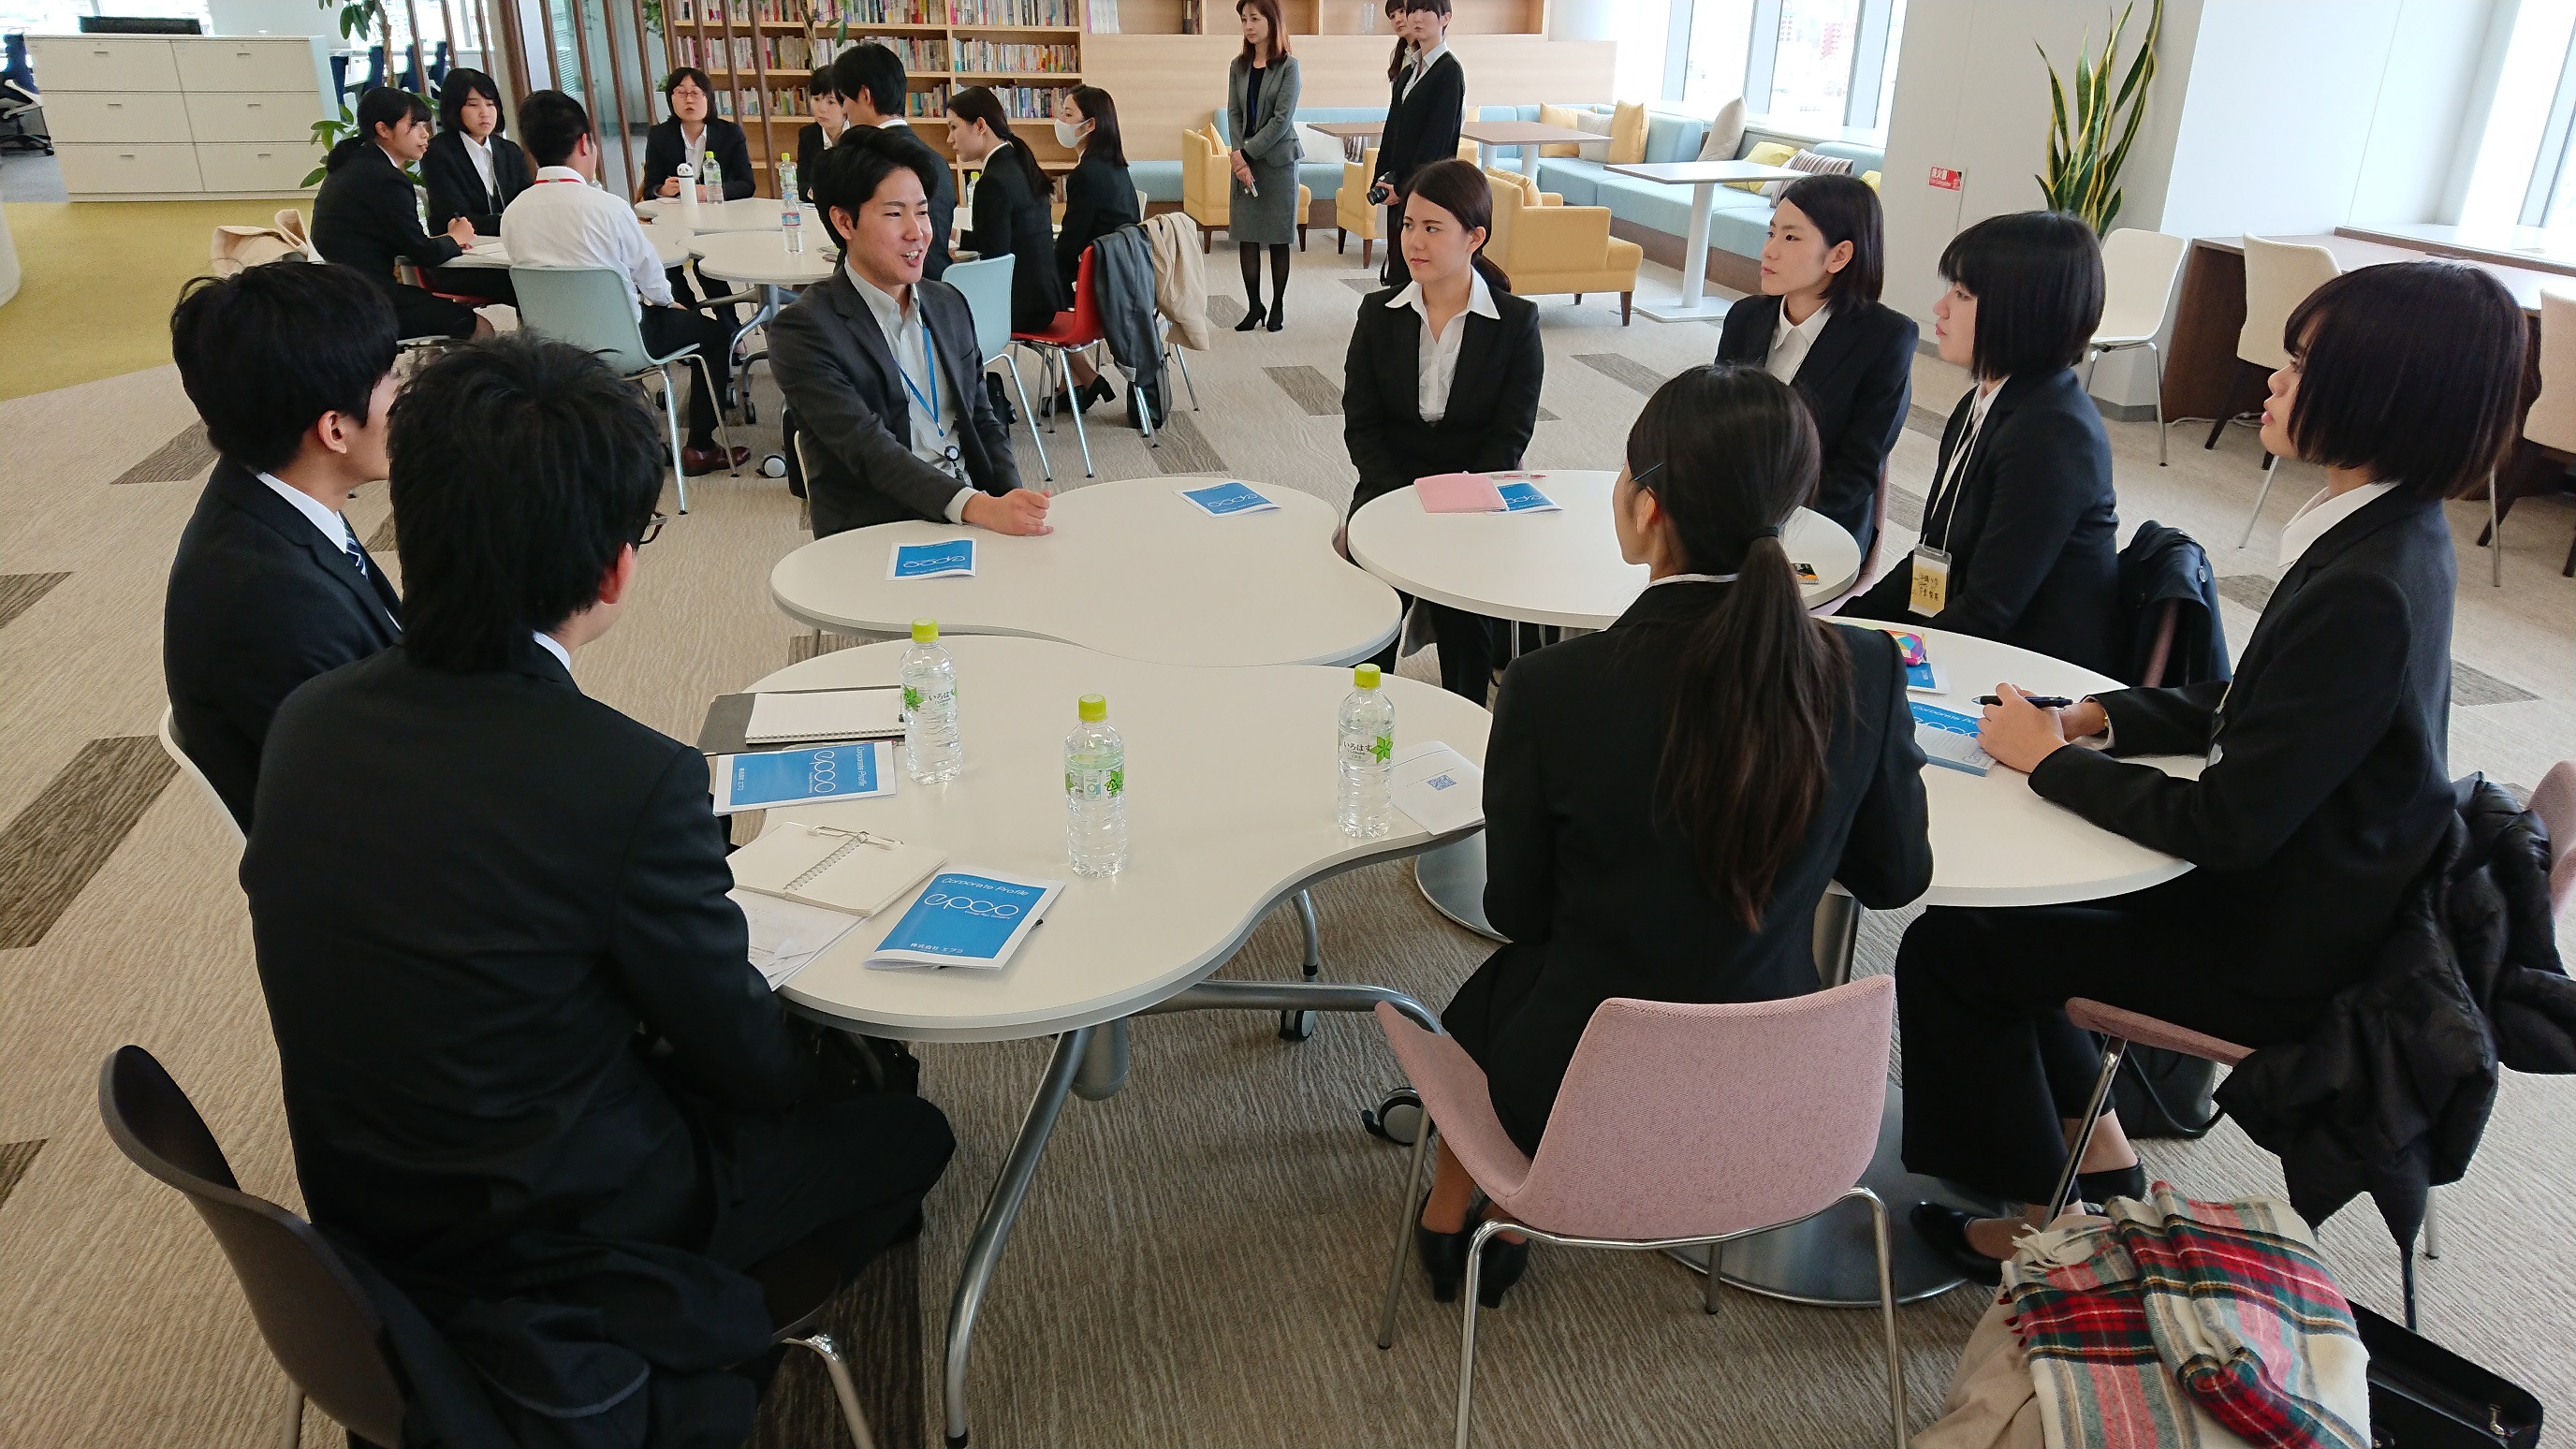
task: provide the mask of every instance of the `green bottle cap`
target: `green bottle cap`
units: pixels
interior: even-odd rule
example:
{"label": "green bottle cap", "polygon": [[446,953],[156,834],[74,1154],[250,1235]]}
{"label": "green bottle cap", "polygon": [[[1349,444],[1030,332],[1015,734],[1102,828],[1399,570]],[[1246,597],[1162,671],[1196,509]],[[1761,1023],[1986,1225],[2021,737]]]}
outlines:
{"label": "green bottle cap", "polygon": [[934,642],[939,638],[936,620],[924,618],[913,621],[911,628],[911,636],[914,642],[921,643]]}
{"label": "green bottle cap", "polygon": [[1356,687],[1365,690],[1375,690],[1381,686],[1381,672],[1379,666],[1373,663],[1365,663],[1354,667],[1353,677]]}
{"label": "green bottle cap", "polygon": [[1085,722],[1098,722],[1105,721],[1107,710],[1105,697],[1097,694],[1088,694],[1080,697],[1078,701],[1078,717]]}

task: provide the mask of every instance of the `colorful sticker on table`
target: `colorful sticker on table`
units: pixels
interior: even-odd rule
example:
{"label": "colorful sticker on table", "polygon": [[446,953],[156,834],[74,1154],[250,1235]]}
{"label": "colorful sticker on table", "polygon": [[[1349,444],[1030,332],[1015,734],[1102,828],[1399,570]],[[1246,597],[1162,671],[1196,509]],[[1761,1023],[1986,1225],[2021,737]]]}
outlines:
{"label": "colorful sticker on table", "polygon": [[1820,575],[1811,564],[1803,562],[1793,562],[1793,568],[1798,582],[1802,585],[1814,585],[1820,581]]}
{"label": "colorful sticker on table", "polygon": [[990,961],[1000,955],[1031,913],[1042,905],[1048,889],[1042,884],[1003,880],[984,875],[950,872],[935,876],[878,948],[879,953],[903,952],[963,961]]}
{"label": "colorful sticker on table", "polygon": [[850,798],[890,794],[891,742],[877,741],[728,756],[728,802],[738,808],[830,798]]}
{"label": "colorful sticker on table", "polygon": [[1179,494],[1207,513],[1216,516],[1277,510],[1281,505],[1240,481],[1230,480],[1224,483],[1195,489],[1178,489]]}
{"label": "colorful sticker on table", "polygon": [[975,572],[975,540],[956,539],[935,543],[894,545],[891,552],[888,578],[898,580],[973,576]]}
{"label": "colorful sticker on table", "polygon": [[1942,692],[1945,688],[1940,679],[1939,672],[1929,658],[1927,640],[1917,632],[1890,629],[1883,631],[1898,643],[1905,666],[1908,689]]}
{"label": "colorful sticker on table", "polygon": [[1497,490],[1506,512],[1537,511],[1556,511],[1561,507],[1537,489],[1534,484],[1523,481],[1498,481]]}

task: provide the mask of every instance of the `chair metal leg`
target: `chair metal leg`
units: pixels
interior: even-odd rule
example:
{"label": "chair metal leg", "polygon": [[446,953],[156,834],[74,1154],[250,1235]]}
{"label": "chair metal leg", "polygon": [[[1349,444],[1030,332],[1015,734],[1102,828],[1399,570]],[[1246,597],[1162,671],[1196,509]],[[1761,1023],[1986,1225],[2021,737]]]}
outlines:
{"label": "chair metal leg", "polygon": [[300,1449],[302,1422],[305,1396],[299,1386],[289,1381],[280,1419],[278,1443],[281,1449]]}
{"label": "chair metal leg", "polygon": [[786,1339],[782,1342],[806,1348],[821,1358],[832,1383],[854,1449],[875,1449],[847,1364],[836,1343],[828,1333],[817,1332],[806,1337]]}
{"label": "chair metal leg", "polygon": [[2489,503],[2490,507],[2489,544],[2491,555],[2491,586],[2501,588],[2501,552],[2499,482],[2497,475],[2491,470],[2488,480]]}
{"label": "chair metal leg", "polygon": [[1033,443],[1039,455],[1045,481],[1052,483],[1051,467],[1038,432],[1037,421],[1014,358],[1007,349],[1000,356],[1011,376],[1015,391],[1019,399],[1022,415],[1027,420]]}
{"label": "chair metal leg", "polygon": [[2429,1261],[2438,1260],[2442,1255],[2437,1199],[2437,1191],[2428,1188],[2422,1227],[2423,1256]]}
{"label": "chair metal leg", "polygon": [[1195,391],[1194,380],[1187,365],[1184,350],[1176,345],[1168,347],[1169,355],[1183,378],[1191,397],[1192,410],[1201,410],[1201,405]]}
{"label": "chair metal leg", "polygon": [[[1856,1186],[1843,1196],[1865,1198],[1870,1205],[1882,1317],[1894,1449],[1905,1449],[1908,1441],[1908,1420],[1902,1362],[1896,1322],[1889,1221],[1886,1206],[1874,1191],[1865,1186]],[[1719,1275],[1710,1274],[1712,1285]]]}
{"label": "chair metal leg", "polygon": [[1472,1395],[1483,1247],[1494,1237],[1513,1225],[1500,1220],[1487,1219],[1479,1224],[1471,1238],[1462,1290],[1463,1310],[1455,1441],[1455,1449],[1468,1449],[1471,1433]]}
{"label": "chair metal leg", "polygon": [[2099,1119],[2108,1105],[2117,1073],[2128,1043],[2118,1038],[2106,1038],[2102,1054],[2102,1065],[2077,1132],[2069,1147],[2066,1162],[2047,1207],[2047,1216],[2052,1219],[2065,1209],[2075,1188],[2075,1181]]}
{"label": "chair metal leg", "polygon": [[1418,1219],[1414,1196],[1420,1182],[1424,1160],[1437,1133],[1436,1126],[1426,1120],[1424,1128],[1418,1132],[1399,1193],[1393,1252],[1376,1345],[1383,1350],[1391,1347],[1412,1231]]}
{"label": "chair metal leg", "polygon": [[2154,342],[2150,340],[2146,345],[2153,363],[2156,392],[2154,400],[2159,446],[2159,467],[2168,466],[2168,450],[2167,427],[2162,405],[2163,376],[2160,351]]}
{"label": "chair metal leg", "polygon": [[676,387],[676,377],[669,363],[660,364],[659,371],[664,383],[665,415],[671,449],[671,455],[680,513],[684,515],[688,512],[685,463],[683,456],[678,414],[681,403]]}
{"label": "chair metal leg", "polygon": [[2276,456],[2266,467],[2262,484],[2239,542],[2238,548],[2246,547],[2259,519],[2277,470],[2279,460]]}
{"label": "chair metal leg", "polygon": [[[1071,409],[1072,420],[1083,455],[1086,477],[1097,477],[1089,450],[1083,409],[1077,406]],[[1069,396],[1073,389],[1069,349],[1056,349],[1056,358],[1065,391]]]}
{"label": "chair metal leg", "polygon": [[1319,975],[1321,963],[1318,919],[1310,891],[1301,889],[1295,898],[1304,946],[1304,976],[1311,982]]}

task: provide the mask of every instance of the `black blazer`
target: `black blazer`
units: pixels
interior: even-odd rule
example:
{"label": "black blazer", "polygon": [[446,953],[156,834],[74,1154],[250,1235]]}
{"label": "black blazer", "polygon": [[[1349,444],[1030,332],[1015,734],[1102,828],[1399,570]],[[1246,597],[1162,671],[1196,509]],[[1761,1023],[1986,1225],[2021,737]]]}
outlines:
{"label": "black blazer", "polygon": [[434,135],[420,166],[427,192],[430,228],[443,230],[451,217],[465,215],[480,234],[498,236],[500,214],[510,201],[533,184],[533,171],[522,148],[496,132],[490,139],[494,171],[494,188],[487,190],[469,154],[463,133],[450,130]]}
{"label": "black blazer", "polygon": [[1070,296],[1057,267],[1057,242],[1050,216],[1051,189],[1035,189],[1017,165],[1007,161],[995,166],[999,150],[988,161],[973,189],[971,230],[959,240],[959,246],[987,257],[1013,255],[1011,324],[1014,331],[1041,332],[1053,327],[1057,313],[1070,307]]}
{"label": "black blazer", "polygon": [[[1909,412],[1912,362],[1918,339],[1918,324],[1902,313],[1871,299],[1835,307],[1796,372],[1793,383],[1815,419],[1822,448],[1822,474],[1812,507],[1852,533],[1866,557],[1873,538],[1876,491]],[[1757,293],[1740,299],[1730,308],[1723,326],[1717,362],[1764,366],[1781,312],[1782,299]]]}
{"label": "black blazer", "polygon": [[822,157],[829,148],[819,121],[805,124],[798,132],[797,147],[798,191],[800,200],[810,204],[813,197],[813,180]]}
{"label": "black blazer", "polygon": [[[2098,409],[2069,368],[2007,379],[2001,386],[1955,490],[1945,490],[1938,517],[1924,518],[1925,539],[1952,554],[1946,608],[1927,620],[1910,613],[1911,561],[1897,560],[1881,582],[1843,612],[1888,622],[1915,622],[2012,644],[2118,677],[2125,671],[2118,583],[2115,495],[2109,447]],[[1954,409],[1939,454],[1944,470],[1970,418],[1973,392]]]}
{"label": "black blazer", "polygon": [[1460,144],[1465,92],[1463,69],[1453,52],[1445,52],[1407,95],[1402,77],[1393,82],[1387,127],[1380,137],[1377,174],[1402,193],[1412,172],[1425,164],[1455,157]]}
{"label": "black blazer", "polygon": [[930,207],[933,235],[932,246],[924,262],[924,279],[937,280],[951,262],[951,234],[957,202],[956,191],[948,159],[921,139],[908,124],[876,127],[854,124],[846,128],[837,144],[847,144],[854,138],[864,138],[887,145],[912,158],[912,163],[931,178]]}
{"label": "black blazer", "polygon": [[380,147],[363,144],[345,163],[327,174],[315,198],[311,227],[312,242],[326,261],[357,269],[389,292],[398,285],[394,269],[398,258],[406,258],[425,270],[444,265],[462,254],[463,248],[445,234],[432,236],[422,229],[414,184]]}
{"label": "black blazer", "polygon": [[1445,417],[1427,425],[1420,415],[1418,367],[1422,320],[1414,309],[1388,307],[1398,288],[1371,293],[1360,304],[1346,358],[1343,404],[1346,447],[1359,475],[1352,509],[1425,476],[1458,471],[1483,472],[1518,468],[1535,426],[1545,364],[1535,303],[1499,289],[1491,290],[1499,321],[1467,312],[1451,325],[1465,326]]}
{"label": "black blazer", "polygon": [[1065,180],[1065,211],[1055,241],[1055,264],[1069,308],[1078,275],[1080,257],[1097,238],[1141,221],[1131,175],[1128,168],[1087,152]]}
{"label": "black blazer", "polygon": [[[746,199],[757,193],[757,181],[742,128],[735,121],[711,115],[705,123],[706,154],[722,168],[724,200]],[[664,182],[674,176],[685,155],[680,121],[668,116],[649,130],[645,158],[645,178],[641,198],[657,197]]]}
{"label": "black blazer", "polygon": [[[768,342],[773,372],[815,463],[806,480],[815,537],[898,519],[942,520],[958,483],[910,450],[909,395],[882,330],[844,269],[836,269],[771,322]],[[1006,424],[994,413],[982,381],[982,364],[971,313],[962,295],[947,284],[924,281],[915,288],[944,386],[953,388],[960,405],[959,447],[972,486],[998,496],[1020,486]]]}
{"label": "black blazer", "polygon": [[365,575],[308,518],[240,465],[225,459],[217,463],[180,540],[166,587],[163,668],[175,735],[243,828],[249,828],[262,749],[280,702],[307,679],[377,653],[400,640],[400,599],[372,557]]}
{"label": "black blazer", "polygon": [[1688,838],[1666,808],[1659,774],[1673,685],[1671,662],[1689,623],[1719,603],[1729,583],[1671,583],[1647,589],[1610,629],[1525,655],[1509,666],[1495,704],[1485,763],[1487,918],[1511,941],[1481,968],[1448,1013],[1452,1030],[1486,1070],[1495,1109],[1525,1148],[1534,1147],[1575,1046],[1596,1007],[1614,996],[1696,1003],[1775,1000],[1819,989],[1812,949],[1814,906],[1836,879],[1866,906],[1885,910],[1914,900],[1929,886],[1933,863],[1919,753],[1894,642],[1879,629],[1839,630],[1852,659],[1852,705],[1838,715],[1826,759],[1828,785],[1799,848],[1779,876],[1760,931],[1752,933],[1697,875]]}
{"label": "black blazer", "polygon": [[[425,669],[398,648],[309,682],[280,709],[240,872],[281,1069],[285,1111],[308,1215],[405,1284],[445,1290],[421,1304],[436,1319],[446,1298],[529,1297],[531,1315],[576,1313],[574,1329],[494,1311],[462,1347],[472,1357],[506,1337],[664,1344],[662,1367],[679,1373],[726,1360],[692,1358],[744,1302],[742,1278],[697,1253],[719,1199],[743,1193],[730,1124],[792,1107],[812,1082],[780,1007],[751,964],[701,753],[582,695],[557,659],[523,636],[508,668],[475,674]],[[573,1305],[615,1310],[602,1325]]]}
{"label": "black blazer", "polygon": [[2208,754],[2209,765],[2194,783],[2084,749],[2055,750],[2030,777],[2033,789],[2105,828],[2194,862],[2199,868],[2177,881],[2207,906],[2194,916],[2224,951],[2242,988],[2262,997],[2323,999],[2360,976],[2456,808],[2446,765],[2455,569],[2452,535],[2440,505],[2390,493],[2329,529],[2292,565],[2273,592],[2238,662],[2234,680],[2102,695],[2116,754]]}

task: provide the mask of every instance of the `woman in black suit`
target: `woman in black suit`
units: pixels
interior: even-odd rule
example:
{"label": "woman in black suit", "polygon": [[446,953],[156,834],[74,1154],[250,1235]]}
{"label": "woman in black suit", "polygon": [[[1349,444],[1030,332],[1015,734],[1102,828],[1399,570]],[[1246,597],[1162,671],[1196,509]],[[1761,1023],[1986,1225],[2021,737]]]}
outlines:
{"label": "woman in black suit", "polygon": [[420,167],[428,198],[429,227],[442,230],[452,216],[465,216],[480,235],[498,237],[500,212],[533,182],[533,170],[521,148],[503,135],[498,85],[482,71],[460,68],[448,72],[440,96],[440,131],[432,139]]}
{"label": "woman in black suit", "polygon": [[[1098,238],[1142,221],[1137,195],[1128,166],[1115,103],[1109,92],[1096,86],[1082,86],[1063,93],[1053,127],[1058,144],[1079,154],[1077,164],[1065,180],[1065,210],[1055,240],[1055,263],[1068,307],[1074,295],[1081,257]],[[1058,396],[1060,409],[1115,399],[1115,389],[1079,354],[1068,356],[1077,392]]]}
{"label": "woman in black suit", "polygon": [[[1869,907],[1899,906],[1925,891],[1933,869],[1921,768],[1898,649],[1883,630],[1843,628],[1807,615],[1779,531],[1814,489],[1820,450],[1810,417],[1789,387],[1754,367],[1694,368],[1659,388],[1632,429],[1611,505],[1623,558],[1649,567],[1653,582],[1611,628],[1515,660],[1495,706],[1486,757],[1487,913],[1510,940],[1470,977],[1442,1015],[1446,1028],[1485,1071],[1496,1117],[1522,1151],[1536,1153],[1567,1066],[1596,1007],[1612,997],[1695,1003],[1771,1001],[1819,989],[1811,942],[1816,902],[1834,880]],[[1438,1297],[1451,1297],[1464,1262],[1471,1181],[1444,1144],[1417,1240]],[[1522,1266],[1518,1251],[1488,1262],[1489,1307]]]}
{"label": "woman in black suit", "polygon": [[1411,176],[1422,167],[1458,157],[1466,86],[1462,66],[1446,45],[1445,34],[1451,19],[1451,0],[1405,0],[1396,18],[1400,43],[1410,41],[1415,59],[1393,81],[1386,129],[1381,136],[1371,200],[1387,207],[1386,234],[1391,244],[1381,280],[1388,286],[1401,286],[1405,276],[1393,242],[1401,233]]}
{"label": "woman in black suit", "polygon": [[[2365,977],[2408,886],[2428,862],[2455,810],[2446,756],[2455,560],[2441,500],[2479,486],[2517,433],[2527,321],[2505,289],[2484,271],[2433,261],[2363,268],[2327,283],[2298,307],[2284,330],[2291,366],[2273,376],[2261,434],[2268,451],[2323,466],[2327,483],[2284,531],[2277,584],[2228,684],[2126,690],[2043,711],[1999,684],[1981,739],[2001,764],[2028,773],[2032,790],[2101,826],[2197,866],[2165,886],[2084,906],[1926,912],[1905,936],[1895,968],[1905,1046],[1905,1164],[2015,1202],[2036,1203],[2051,1191],[2100,1064],[2095,1046],[2060,1010],[2072,996],[2103,1000],[2256,1048],[2302,1038],[2337,993]],[[1926,1203],[1914,1210],[1918,1231],[1989,1282],[2024,1219],[1977,1219]],[[2145,1177],[2113,1114],[2104,1116],[2081,1168],[2086,1200],[2140,1192]],[[2117,760],[2115,754],[2204,754],[2196,780]],[[2099,735],[2100,750],[2067,746]]]}
{"label": "woman in black suit", "polygon": [[[648,132],[643,196],[673,198],[679,195],[678,167],[684,162],[691,165],[700,185],[702,202],[751,198],[758,189],[743,130],[735,121],[711,115],[714,86],[705,71],[687,65],[671,71],[662,87],[671,115]],[[721,170],[721,194],[704,188],[708,161],[713,160]]]}
{"label": "woman in black suit", "polygon": [[1016,332],[1046,331],[1070,301],[1057,269],[1051,211],[1052,183],[1025,143],[1018,140],[1001,105],[990,89],[978,86],[959,90],[949,101],[947,121],[952,150],[963,165],[982,170],[971,191],[972,230],[958,239],[958,245],[986,257],[1013,255],[1011,327]]}
{"label": "woman in black suit", "polygon": [[2109,674],[2122,674],[2115,496],[2110,453],[2099,411],[2075,375],[2099,320],[2105,290],[2099,246],[2090,227],[2066,213],[2030,212],[1992,217],[1957,234],[1940,258],[1940,275],[1950,285],[1934,308],[1941,357],[1969,370],[1978,383],[1955,409],[1945,432],[1918,549],[1844,612],[1881,620],[1910,621],[2015,645]]}
{"label": "woman in black suit", "polygon": [[[1343,404],[1346,446],[1358,476],[1351,510],[1426,475],[1516,470],[1534,430],[1544,370],[1535,304],[1511,294],[1507,275],[1481,254],[1491,224],[1491,187],[1475,165],[1452,158],[1417,173],[1397,246],[1389,249],[1411,273],[1410,285],[1371,294],[1360,304],[1347,354]],[[1445,687],[1482,705],[1490,689],[1497,627],[1491,620],[1445,606],[1430,605]]]}
{"label": "woman in black suit", "polygon": [[[430,146],[429,110],[415,95],[380,86],[362,95],[354,117],[359,131],[336,144],[325,160],[326,176],[315,198],[311,230],[314,246],[326,262],[351,267],[384,291],[393,308],[402,337],[444,336],[462,339],[491,335],[492,327],[468,306],[398,280],[396,262],[407,259],[428,276],[460,255],[477,234],[465,216],[451,217],[438,236],[423,232],[413,183],[405,168],[419,162]],[[487,276],[506,282],[506,272],[478,268],[464,274],[454,290],[481,297]]]}
{"label": "woman in black suit", "polygon": [[1760,292],[1735,302],[1725,320],[1716,360],[1755,365],[1794,385],[1817,422],[1823,460],[1817,496],[1809,506],[1849,530],[1866,558],[1873,540],[1878,489],[1908,413],[1912,364],[1918,336],[1915,321],[1879,302],[1884,275],[1883,223],[1877,192],[1851,176],[1812,176],[1790,184],[1776,205],[1760,260]]}
{"label": "woman in black suit", "polygon": [[816,119],[800,128],[797,140],[797,169],[799,200],[811,204],[813,197],[813,177],[824,153],[838,141],[847,128],[848,122],[835,88],[833,67],[825,66],[812,71],[809,81],[809,102]]}

